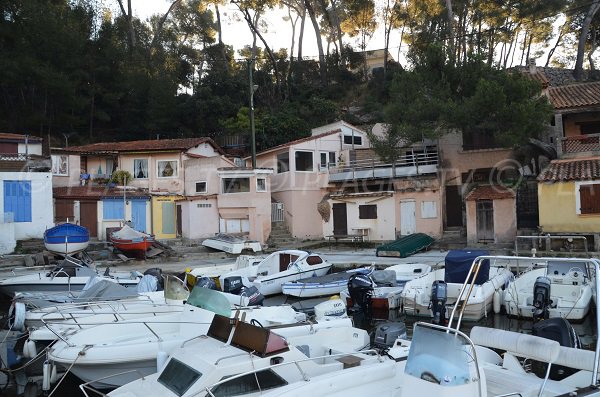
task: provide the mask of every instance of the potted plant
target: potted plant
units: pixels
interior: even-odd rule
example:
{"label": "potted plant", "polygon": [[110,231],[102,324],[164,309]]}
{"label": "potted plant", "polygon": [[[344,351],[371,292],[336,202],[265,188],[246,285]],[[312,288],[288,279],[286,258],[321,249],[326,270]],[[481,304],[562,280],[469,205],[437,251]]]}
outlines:
{"label": "potted plant", "polygon": [[125,186],[132,180],[132,176],[128,171],[124,170],[118,170],[114,172],[113,172],[112,176],[111,181],[121,186]]}

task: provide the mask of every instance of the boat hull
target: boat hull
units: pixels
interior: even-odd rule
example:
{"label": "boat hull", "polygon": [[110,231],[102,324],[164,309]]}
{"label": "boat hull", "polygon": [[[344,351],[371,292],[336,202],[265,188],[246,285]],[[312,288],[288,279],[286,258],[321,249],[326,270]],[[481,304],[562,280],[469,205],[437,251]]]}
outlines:
{"label": "boat hull", "polygon": [[53,243],[45,242],[44,244],[46,248],[49,252],[55,253],[63,255],[72,255],[84,251],[88,246],[90,242],[74,243]]}
{"label": "boat hull", "polygon": [[64,223],[53,227],[45,231],[44,236],[44,243],[47,250],[51,252],[63,255],[70,255],[81,252],[86,249],[89,243],[89,232],[85,227],[70,223]]}
{"label": "boat hull", "polygon": [[141,241],[120,240],[120,239],[111,238],[114,247],[115,247],[122,251],[127,252],[144,252],[150,249],[155,239],[145,239]]}
{"label": "boat hull", "polygon": [[297,271],[293,269],[269,276],[259,277],[252,282],[252,285],[256,286],[260,293],[266,296],[282,293],[282,284],[298,280],[312,276],[316,277],[325,275],[330,269],[332,265],[328,263],[324,263],[323,266],[318,265],[314,265],[309,269],[301,271]]}

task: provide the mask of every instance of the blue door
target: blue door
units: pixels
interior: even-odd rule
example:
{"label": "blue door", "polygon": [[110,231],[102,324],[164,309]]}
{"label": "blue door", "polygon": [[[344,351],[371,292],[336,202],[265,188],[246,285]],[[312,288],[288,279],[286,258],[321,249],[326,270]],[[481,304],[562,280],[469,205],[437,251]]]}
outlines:
{"label": "blue door", "polygon": [[3,212],[13,214],[8,216],[11,216],[14,222],[32,222],[31,181],[17,181],[5,180],[3,184],[4,207]]}
{"label": "blue door", "polygon": [[131,200],[132,204],[132,221],[134,229],[135,229],[141,232],[146,232],[146,200]]}

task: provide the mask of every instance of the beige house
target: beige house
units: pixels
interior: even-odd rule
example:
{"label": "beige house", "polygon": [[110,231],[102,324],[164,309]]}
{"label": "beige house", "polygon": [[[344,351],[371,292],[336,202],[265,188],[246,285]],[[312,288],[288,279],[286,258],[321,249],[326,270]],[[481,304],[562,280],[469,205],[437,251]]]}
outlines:
{"label": "beige house", "polygon": [[282,216],[291,234],[297,238],[322,238],[328,236],[362,235],[366,239],[382,241],[395,239],[397,235],[424,232],[436,237],[441,236],[441,190],[437,177],[437,147],[433,144],[411,146],[403,149],[403,153],[395,165],[383,163],[371,149],[367,133],[343,121],[313,129],[310,136],[267,150],[257,155],[257,166],[276,169],[271,179],[271,194],[273,202],[281,208]]}
{"label": "beige house", "polygon": [[[58,212],[78,214],[75,218],[91,230],[96,231],[97,238],[106,239],[108,228],[120,226],[124,220],[131,221],[137,230],[153,233],[159,240],[180,237],[195,239],[210,237],[219,232],[245,235],[249,238],[264,242],[270,231],[270,197],[255,187],[259,183],[261,188],[268,189],[267,180],[270,170],[249,170],[236,168],[233,163],[224,156],[224,152],[209,138],[192,138],[101,143],[55,150],[55,156],[62,156],[67,165],[66,172],[53,176],[57,186],[68,188],[56,191],[55,204]],[[120,195],[110,189],[112,173],[118,170],[128,171],[133,178],[127,182],[128,189]],[[87,186],[107,189],[105,194],[95,192],[92,200],[78,201],[78,197],[90,197],[70,194],[68,187]],[[247,194],[252,194],[252,199],[248,200]]]}

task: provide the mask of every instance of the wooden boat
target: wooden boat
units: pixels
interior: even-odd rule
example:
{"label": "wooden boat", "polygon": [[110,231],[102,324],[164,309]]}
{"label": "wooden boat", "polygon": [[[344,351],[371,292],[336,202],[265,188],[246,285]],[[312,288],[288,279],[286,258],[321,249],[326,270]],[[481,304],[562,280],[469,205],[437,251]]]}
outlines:
{"label": "wooden boat", "polygon": [[67,222],[67,223],[60,224],[48,229],[44,233],[44,243],[47,250],[53,253],[64,255],[72,255],[80,252],[86,249],[89,243],[90,235],[88,229],[79,225]]}
{"label": "wooden boat", "polygon": [[113,246],[124,252],[137,253],[144,253],[150,248],[155,241],[154,236],[134,229],[127,225],[124,225],[121,229],[110,234],[110,241],[112,242]]}

